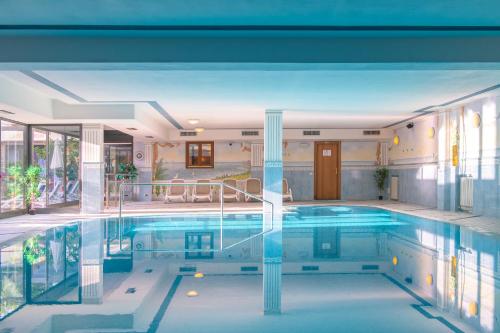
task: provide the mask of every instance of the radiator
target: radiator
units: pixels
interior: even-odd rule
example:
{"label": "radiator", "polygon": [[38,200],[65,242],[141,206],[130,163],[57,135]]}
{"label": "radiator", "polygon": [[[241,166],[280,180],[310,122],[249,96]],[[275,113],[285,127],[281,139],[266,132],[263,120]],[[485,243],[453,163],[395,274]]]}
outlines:
{"label": "radiator", "polygon": [[262,167],[263,165],[263,160],[264,156],[263,155],[264,149],[264,145],[262,144],[251,144],[251,166],[254,167]]}
{"label": "radiator", "polygon": [[398,176],[393,176],[391,177],[390,186],[390,199],[393,200],[398,200],[399,198],[398,190],[399,180]]}
{"label": "radiator", "polygon": [[460,180],[460,205],[461,209],[466,210],[471,210],[473,206],[473,178],[471,177],[461,177]]}

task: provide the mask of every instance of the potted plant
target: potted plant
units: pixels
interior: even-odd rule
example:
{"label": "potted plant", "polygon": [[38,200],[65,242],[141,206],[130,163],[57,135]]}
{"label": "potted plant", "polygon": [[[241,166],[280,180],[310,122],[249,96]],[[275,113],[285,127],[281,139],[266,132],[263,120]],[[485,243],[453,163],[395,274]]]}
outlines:
{"label": "potted plant", "polygon": [[138,172],[136,166],[131,162],[127,163],[120,163],[119,166],[119,174],[117,175],[117,179],[120,180],[133,180],[137,178]]}
{"label": "potted plant", "polygon": [[22,178],[22,182],[26,189],[25,198],[26,207],[29,214],[34,215],[35,211],[32,205],[35,200],[41,196],[40,190],[39,189],[39,185],[41,178],[42,169],[38,166],[29,166],[26,170]]}
{"label": "potted plant", "polygon": [[374,174],[375,181],[379,192],[379,200],[383,199],[384,188],[387,177],[388,179],[389,170],[385,167],[381,166],[383,167],[377,167]]}

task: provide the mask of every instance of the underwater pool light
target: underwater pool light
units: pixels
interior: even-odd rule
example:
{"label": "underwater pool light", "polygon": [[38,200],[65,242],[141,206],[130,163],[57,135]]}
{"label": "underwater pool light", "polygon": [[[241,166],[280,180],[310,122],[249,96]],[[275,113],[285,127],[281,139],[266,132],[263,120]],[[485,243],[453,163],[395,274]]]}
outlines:
{"label": "underwater pool light", "polygon": [[200,272],[196,272],[194,275],[195,278],[203,278],[204,276],[204,274]]}

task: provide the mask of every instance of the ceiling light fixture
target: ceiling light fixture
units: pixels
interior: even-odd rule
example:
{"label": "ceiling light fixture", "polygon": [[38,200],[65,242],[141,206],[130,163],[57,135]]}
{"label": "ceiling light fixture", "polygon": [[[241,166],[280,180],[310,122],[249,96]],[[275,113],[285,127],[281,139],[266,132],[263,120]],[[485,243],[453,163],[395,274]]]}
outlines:
{"label": "ceiling light fixture", "polygon": [[199,119],[188,119],[188,123],[192,125],[195,125],[199,123]]}
{"label": "ceiling light fixture", "polygon": [[205,129],[201,127],[196,128],[194,129],[196,133],[200,133],[204,132]]}
{"label": "ceiling light fixture", "polygon": [[130,127],[132,128],[126,128],[126,129],[131,131],[135,131],[138,129],[136,128]]}
{"label": "ceiling light fixture", "polygon": [[155,138],[152,136],[146,136],[146,138],[151,139]]}

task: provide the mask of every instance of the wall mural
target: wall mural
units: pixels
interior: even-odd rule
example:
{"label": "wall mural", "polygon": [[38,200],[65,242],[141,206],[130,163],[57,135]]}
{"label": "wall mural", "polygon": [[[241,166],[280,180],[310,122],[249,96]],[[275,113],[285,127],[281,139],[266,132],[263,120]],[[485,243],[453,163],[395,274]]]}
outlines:
{"label": "wall mural", "polygon": [[214,168],[194,168],[188,169],[185,165],[185,142],[170,142],[168,143],[156,143],[153,147],[154,169],[153,180],[188,179],[186,180],[203,179],[211,179],[222,180],[228,178],[242,180],[250,177],[251,142],[216,142],[214,146],[215,157]]}

